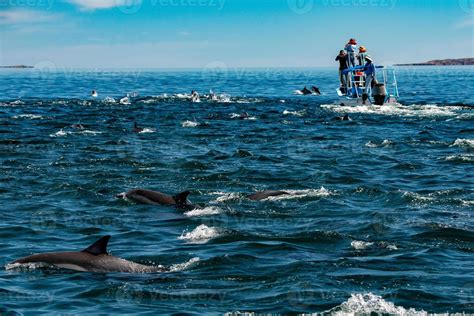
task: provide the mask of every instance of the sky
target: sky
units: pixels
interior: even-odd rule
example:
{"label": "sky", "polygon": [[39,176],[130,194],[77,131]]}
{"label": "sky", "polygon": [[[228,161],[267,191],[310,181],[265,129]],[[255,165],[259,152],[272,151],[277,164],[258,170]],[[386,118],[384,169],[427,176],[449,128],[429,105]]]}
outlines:
{"label": "sky", "polygon": [[79,68],[182,68],[233,67],[334,67],[334,58],[350,38],[356,38],[359,44],[364,45],[377,63],[382,64],[421,62],[434,59],[474,57],[474,0],[0,0],[0,65],[24,65]]}

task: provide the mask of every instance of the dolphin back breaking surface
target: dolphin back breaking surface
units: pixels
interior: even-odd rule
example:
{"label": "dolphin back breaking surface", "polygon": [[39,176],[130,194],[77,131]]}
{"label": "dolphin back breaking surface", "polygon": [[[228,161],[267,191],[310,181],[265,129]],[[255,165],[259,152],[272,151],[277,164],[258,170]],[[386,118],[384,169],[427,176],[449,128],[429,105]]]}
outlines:
{"label": "dolphin back breaking surface", "polygon": [[39,264],[45,264],[49,266],[76,271],[85,272],[96,272],[100,273],[111,272],[138,273],[147,273],[166,272],[165,268],[161,266],[149,266],[140,264],[107,254],[107,246],[110,236],[104,236],[86,249],[78,252],[55,252],[31,255],[14,261],[6,266],[7,270],[18,267],[22,265]]}

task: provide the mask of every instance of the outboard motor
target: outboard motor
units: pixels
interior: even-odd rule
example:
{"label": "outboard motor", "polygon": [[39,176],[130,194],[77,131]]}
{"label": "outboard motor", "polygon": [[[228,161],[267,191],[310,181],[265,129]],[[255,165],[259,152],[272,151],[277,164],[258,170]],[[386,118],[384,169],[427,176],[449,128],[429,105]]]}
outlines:
{"label": "outboard motor", "polygon": [[378,83],[373,87],[372,91],[373,90],[372,94],[374,99],[374,104],[379,105],[383,105],[385,101],[387,94],[385,86],[383,83]]}

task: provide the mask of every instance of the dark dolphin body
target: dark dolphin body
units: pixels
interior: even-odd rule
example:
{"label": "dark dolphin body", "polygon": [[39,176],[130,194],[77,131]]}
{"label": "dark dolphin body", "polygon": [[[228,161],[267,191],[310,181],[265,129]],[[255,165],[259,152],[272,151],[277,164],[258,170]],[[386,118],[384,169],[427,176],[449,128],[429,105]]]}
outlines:
{"label": "dark dolphin body", "polygon": [[321,95],[320,89],[318,87],[314,86],[312,86],[311,90],[316,94]]}
{"label": "dark dolphin body", "polygon": [[272,191],[269,190],[265,191],[257,192],[253,194],[246,196],[251,200],[258,201],[266,199],[270,197],[272,197],[284,195],[288,195],[290,194],[284,191]]}
{"label": "dark dolphin body", "polygon": [[19,259],[9,264],[43,263],[60,268],[83,272],[95,272],[99,273],[112,272],[139,273],[147,273],[164,272],[167,270],[160,266],[149,266],[143,265],[112,256],[107,253],[107,246],[110,236],[104,236],[86,249],[78,252],[54,252],[50,253],[36,254]]}
{"label": "dark dolphin body", "polygon": [[308,87],[305,87],[301,90],[299,91],[304,95],[309,95],[313,93],[308,89],[306,88]]}
{"label": "dark dolphin body", "polygon": [[136,121],[134,124],[133,132],[136,133],[138,133],[143,132],[144,128],[139,127]]}
{"label": "dark dolphin body", "polygon": [[194,208],[194,206],[188,202],[187,198],[190,193],[189,191],[183,192],[174,196],[170,196],[160,192],[156,191],[149,190],[143,189],[134,189],[129,191],[124,194],[118,195],[118,197],[125,197],[129,199],[140,203],[152,205],[158,205],[173,206],[179,208],[185,209]]}

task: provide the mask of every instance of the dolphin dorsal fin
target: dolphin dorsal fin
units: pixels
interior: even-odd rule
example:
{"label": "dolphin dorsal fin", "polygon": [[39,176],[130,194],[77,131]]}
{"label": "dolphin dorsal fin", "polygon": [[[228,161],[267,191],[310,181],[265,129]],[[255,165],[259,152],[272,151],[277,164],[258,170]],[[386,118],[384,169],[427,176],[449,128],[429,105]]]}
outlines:
{"label": "dolphin dorsal fin", "polygon": [[173,195],[173,199],[175,200],[176,205],[187,205],[187,198],[190,193],[189,191],[185,191],[185,192],[180,193],[174,196]]}
{"label": "dolphin dorsal fin", "polygon": [[112,236],[108,235],[101,238],[87,248],[82,251],[82,252],[86,252],[95,255],[107,254],[107,246],[108,242],[111,237]]}

